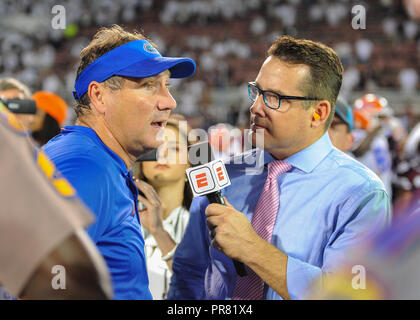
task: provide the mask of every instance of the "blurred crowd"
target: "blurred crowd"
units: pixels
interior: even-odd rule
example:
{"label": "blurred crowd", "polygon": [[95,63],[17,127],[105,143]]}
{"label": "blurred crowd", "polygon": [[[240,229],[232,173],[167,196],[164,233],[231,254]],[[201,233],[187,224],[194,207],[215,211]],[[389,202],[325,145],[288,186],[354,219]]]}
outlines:
{"label": "blurred crowd", "polygon": [[[202,0],[138,1],[58,1],[46,0],[34,2],[26,0],[4,1],[0,4],[1,23],[1,46],[0,75],[5,76],[14,76],[35,90],[58,92],[68,103],[73,103],[71,93],[74,85],[76,64],[81,49],[86,45],[98,26],[109,26],[114,23],[122,24],[130,28],[143,30],[158,46],[161,53],[173,56],[181,55],[191,57],[197,61],[199,66],[197,74],[193,78],[181,83],[174,81],[175,96],[178,102],[180,112],[190,115],[202,116],[195,126],[206,127],[227,119],[231,125],[245,124],[244,112],[249,108],[246,92],[246,82],[255,79],[259,62],[263,59],[269,43],[283,33],[320,41],[334,48],[339,55],[345,68],[343,84],[341,95],[348,100],[353,91],[374,90],[378,87],[400,89],[405,104],[411,104],[410,96],[419,86],[418,77],[419,63],[418,54],[420,45],[418,23],[409,18],[402,1],[379,0],[361,3],[349,0],[333,1],[324,0],[310,1],[306,0],[268,1],[251,0],[211,1]],[[366,10],[366,29],[353,32],[351,8],[357,4],[362,4]],[[51,28],[51,20],[54,16],[50,9],[56,5],[62,5],[65,10],[65,30]]]}

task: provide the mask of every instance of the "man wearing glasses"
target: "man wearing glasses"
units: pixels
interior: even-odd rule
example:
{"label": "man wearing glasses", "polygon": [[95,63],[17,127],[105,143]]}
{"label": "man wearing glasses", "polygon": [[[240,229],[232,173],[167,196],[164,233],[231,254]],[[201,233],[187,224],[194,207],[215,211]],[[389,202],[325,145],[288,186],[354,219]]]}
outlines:
{"label": "man wearing glasses", "polygon": [[[263,149],[258,148],[242,155],[242,161],[235,160],[226,165],[232,184],[223,190],[228,205],[210,204],[205,197],[195,198],[191,207],[191,218],[183,239],[175,254],[169,299],[296,299],[303,298],[311,282],[334,271],[342,257],[367,234],[366,229],[373,231],[387,226],[391,219],[389,199],[382,183],[376,175],[364,166],[337,149],[331,143],[327,130],[334,116],[334,108],[342,80],[342,65],[335,52],[330,48],[316,42],[283,36],[276,40],[268,51],[268,57],[263,64],[254,82],[249,83],[249,96],[253,103],[251,107],[251,137],[253,144],[257,145],[257,133],[262,132],[264,138]],[[259,165],[263,174],[250,174],[249,156],[260,159]],[[236,274],[232,258],[246,264],[247,276],[241,276]]]}

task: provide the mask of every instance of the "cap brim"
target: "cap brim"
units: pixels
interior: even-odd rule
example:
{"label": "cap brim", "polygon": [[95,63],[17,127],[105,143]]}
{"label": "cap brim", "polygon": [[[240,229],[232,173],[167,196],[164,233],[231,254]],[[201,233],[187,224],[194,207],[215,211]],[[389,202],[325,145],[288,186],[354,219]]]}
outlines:
{"label": "cap brim", "polygon": [[133,64],[115,73],[115,75],[128,77],[141,78],[154,76],[168,69],[171,73],[171,78],[185,78],[189,77],[194,74],[196,68],[196,64],[192,59],[186,58],[157,57],[156,57],[148,59]]}
{"label": "cap brim", "polygon": [[353,128],[353,124],[350,119],[349,119],[347,115],[343,114],[343,112],[339,107],[338,109],[336,105],[335,112],[339,117],[342,121],[343,121],[348,125],[350,130],[354,129]]}

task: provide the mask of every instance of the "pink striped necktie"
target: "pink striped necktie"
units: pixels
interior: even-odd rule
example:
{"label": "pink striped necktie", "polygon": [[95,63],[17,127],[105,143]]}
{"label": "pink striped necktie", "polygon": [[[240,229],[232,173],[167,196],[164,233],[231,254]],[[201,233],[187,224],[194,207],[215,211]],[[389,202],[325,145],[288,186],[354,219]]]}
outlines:
{"label": "pink striped necktie", "polygon": [[[261,195],[258,201],[251,223],[254,229],[259,236],[268,242],[271,242],[271,238],[279,206],[279,197],[277,177],[283,173],[291,169],[291,165],[283,161],[278,160],[268,163],[268,175]],[[263,280],[251,269],[247,267],[248,275],[245,277],[237,277],[234,293],[232,299],[239,300],[262,300],[264,284]]]}

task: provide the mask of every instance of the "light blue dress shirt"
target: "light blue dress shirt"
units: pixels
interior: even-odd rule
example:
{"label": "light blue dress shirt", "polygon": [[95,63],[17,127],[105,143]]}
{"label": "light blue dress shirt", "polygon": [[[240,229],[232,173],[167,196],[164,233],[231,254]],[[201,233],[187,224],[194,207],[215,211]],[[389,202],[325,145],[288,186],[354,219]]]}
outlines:
{"label": "light blue dress shirt", "polygon": [[[278,177],[279,201],[279,208],[272,236],[271,243],[288,256],[287,271],[287,286],[289,294],[292,299],[304,298],[307,288],[315,279],[323,274],[332,272],[351,247],[359,244],[368,234],[373,235],[388,225],[392,219],[389,199],[383,184],[375,174],[366,167],[333,146],[326,132],[320,139],[310,146],[285,159],[294,168]],[[190,220],[183,239],[176,251],[173,262],[173,273],[168,299],[227,299],[232,297],[236,280],[236,273],[231,259],[211,246],[206,223],[205,210],[208,204],[206,196],[194,199],[190,212]],[[267,177],[267,163],[275,160],[269,153],[256,149],[245,154],[226,165],[232,185],[223,190],[224,195],[235,209],[246,215],[250,222]],[[263,299],[283,299],[273,289],[265,285]],[[250,161],[252,157],[257,159],[255,164]]]}

